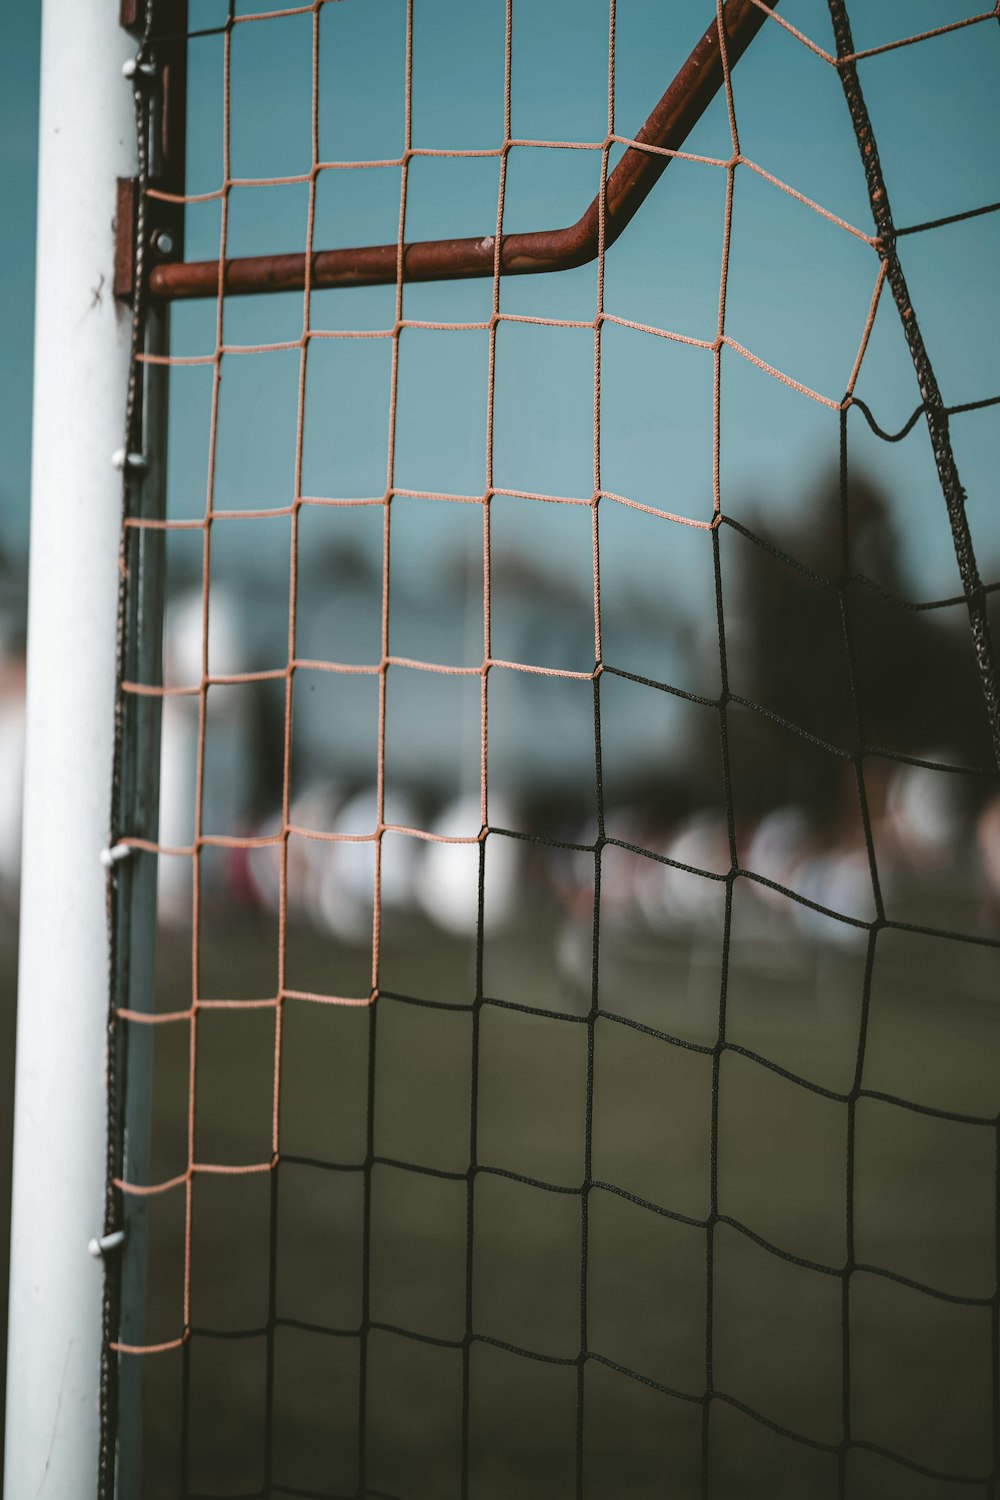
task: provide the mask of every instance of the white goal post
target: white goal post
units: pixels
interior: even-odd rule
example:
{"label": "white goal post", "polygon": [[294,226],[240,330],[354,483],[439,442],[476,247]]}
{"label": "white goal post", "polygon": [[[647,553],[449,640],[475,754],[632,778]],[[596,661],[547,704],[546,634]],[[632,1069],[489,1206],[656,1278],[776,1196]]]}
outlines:
{"label": "white goal post", "polygon": [[115,675],[122,481],[111,460],[122,439],[129,365],[130,311],[113,297],[115,179],[135,174],[135,131],[132,94],[121,70],[136,44],[120,26],[114,0],[46,0],[43,7],[26,756],[4,1496],[66,1500],[93,1496],[97,1485],[103,1277],[87,1243],[103,1231],[107,1128],[106,1061],[109,969],[106,875],[99,858],[109,836],[115,720]]}

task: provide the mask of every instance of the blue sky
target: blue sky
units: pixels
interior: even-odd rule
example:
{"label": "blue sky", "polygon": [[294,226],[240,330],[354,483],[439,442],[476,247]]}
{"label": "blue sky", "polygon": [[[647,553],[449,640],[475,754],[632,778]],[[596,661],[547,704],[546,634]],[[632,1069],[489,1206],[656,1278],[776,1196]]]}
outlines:
{"label": "blue sky", "polygon": [[4,254],[0,280],[0,417],[0,547],[22,556],[26,544],[30,455],[31,378],[34,288],[35,188],[37,153],[38,58],[40,6],[14,6],[5,20],[5,42],[0,51],[0,178],[5,206]]}
{"label": "blue sky", "polygon": [[[738,173],[727,331],[765,360],[834,399],[843,393],[878,266],[872,251],[749,172]],[[991,23],[869,60],[860,67],[898,225],[936,217],[1000,198],[993,87],[1000,70],[1000,27]],[[604,487],[665,509],[705,517],[711,502],[711,355],[648,335],[605,328],[602,437]],[[18,556],[26,548],[38,13],[15,6],[0,67],[0,145],[9,228],[0,288],[4,338],[0,361],[0,541]],[[742,150],[756,162],[867,232],[871,216],[836,72],[769,23],[734,75]],[[587,496],[591,488],[592,337],[588,331],[506,324],[499,332],[494,482],[505,487]],[[724,174],[715,167],[676,161],[607,260],[607,310],[699,338],[714,335]],[[726,350],[723,363],[723,507],[744,520],[764,511],[789,525],[836,458],[837,413],[798,396]],[[409,488],[476,494],[484,486],[486,334],[411,330],[402,334],[396,483]],[[947,402],[1000,393],[993,270],[1000,256],[1000,214],[902,241],[905,271]],[[513,134],[537,139],[595,142],[605,129],[607,82],[607,0],[514,0]],[[496,147],[502,134],[503,4],[416,0],[413,144],[445,148]],[[320,155],[341,161],[394,156],[402,147],[403,0],[347,0],[322,11]],[[384,486],[389,340],[316,343],[307,388],[304,488],[319,495],[379,494]],[[233,48],[233,173],[284,176],[309,168],[309,16],[236,27]],[[216,505],[249,508],[288,503],[291,488],[297,354],[232,355],[224,363]],[[889,449],[852,418],[853,455],[890,486],[901,544],[916,596],[954,591],[958,579],[924,430]],[[619,0],[616,87],[618,128],[636,129],[707,22],[708,0]],[[487,232],[496,218],[497,160],[416,160],[410,172],[408,237]],[[594,193],[598,153],[525,147],[511,153],[504,227],[517,230],[569,222]],[[317,193],[317,245],[394,239],[399,197],[399,168],[324,173]],[[173,376],[172,513],[199,515],[205,505],[208,368]],[[994,410],[954,419],[954,440],[985,572],[1000,559],[1000,529],[994,504],[1000,422]],[[305,187],[237,187],[231,196],[230,253],[293,249],[305,241]],[[221,40],[212,36],[192,44],[189,190],[217,188],[221,171]],[[895,310],[885,297],[858,388],[884,427],[899,427],[918,401]],[[502,286],[504,311],[588,320],[596,307],[595,267],[554,276],[511,279]],[[603,515],[605,545],[633,557],[640,584],[658,585],[668,550],[683,577],[692,538],[661,527],[652,546],[646,518],[612,505]],[[871,0],[852,9],[859,48],[970,14],[958,0]],[[508,530],[557,569],[590,565],[577,537],[586,513],[521,508]],[[253,344],[298,337],[303,322],[300,296],[231,303],[226,341]],[[406,317],[453,322],[488,316],[488,282],[406,288]],[[317,296],[314,326],[386,328],[392,319],[392,288]],[[406,556],[420,569],[451,546],[455,508],[425,504],[423,521],[410,523]],[[209,353],[215,339],[213,306],[177,310],[175,352]],[[189,210],[189,256],[217,254],[219,211],[215,202]],[[688,141],[692,152],[728,156],[728,125],[719,98]],[[783,0],[781,14],[830,47],[828,12],[823,0]],[[191,26],[212,26],[226,13],[222,0],[192,0]],[[255,523],[237,523],[245,564],[264,557]]]}

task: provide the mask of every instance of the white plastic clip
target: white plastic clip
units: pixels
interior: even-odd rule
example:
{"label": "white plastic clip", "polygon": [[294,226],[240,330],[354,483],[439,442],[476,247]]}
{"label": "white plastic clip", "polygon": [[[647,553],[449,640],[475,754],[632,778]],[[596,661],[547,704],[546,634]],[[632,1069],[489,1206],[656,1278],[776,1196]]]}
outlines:
{"label": "white plastic clip", "polygon": [[99,856],[101,864],[105,869],[110,870],[118,863],[130,857],[133,852],[132,846],[124,843],[119,843],[111,847],[101,850]]}
{"label": "white plastic clip", "polygon": [[125,79],[131,81],[139,75],[140,80],[155,78],[157,71],[155,64],[148,61],[140,61],[137,56],[126,60],[122,66],[122,74]]}
{"label": "white plastic clip", "polygon": [[125,1242],[125,1230],[118,1230],[103,1236],[90,1239],[87,1246],[89,1254],[96,1259],[102,1259],[110,1252],[120,1247]]}
{"label": "white plastic clip", "polygon": [[148,466],[148,461],[145,454],[141,453],[127,452],[125,448],[119,448],[112,453],[111,460],[113,467],[121,471],[128,469],[134,472],[144,472]]}

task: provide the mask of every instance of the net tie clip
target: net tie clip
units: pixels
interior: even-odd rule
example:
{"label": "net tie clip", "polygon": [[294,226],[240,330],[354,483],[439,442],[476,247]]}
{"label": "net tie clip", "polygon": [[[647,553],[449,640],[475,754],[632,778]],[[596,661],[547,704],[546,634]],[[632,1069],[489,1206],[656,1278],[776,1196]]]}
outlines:
{"label": "net tie clip", "polygon": [[118,843],[110,847],[102,849],[99,856],[102,866],[110,871],[114,866],[132,855],[133,851],[132,847],[125,843]]}
{"label": "net tie clip", "polygon": [[127,80],[141,83],[155,78],[157,73],[156,64],[150,61],[142,60],[139,55],[125,60],[122,66],[122,75]]}
{"label": "net tie clip", "polygon": [[126,1238],[124,1229],[120,1229],[99,1237],[94,1237],[89,1240],[87,1248],[90,1255],[96,1259],[103,1259],[106,1255],[122,1246]]}
{"label": "net tie clip", "polygon": [[135,472],[144,472],[148,466],[148,460],[146,455],[140,452],[129,452],[125,447],[115,450],[111,456],[111,460],[113,467],[120,471],[129,470]]}

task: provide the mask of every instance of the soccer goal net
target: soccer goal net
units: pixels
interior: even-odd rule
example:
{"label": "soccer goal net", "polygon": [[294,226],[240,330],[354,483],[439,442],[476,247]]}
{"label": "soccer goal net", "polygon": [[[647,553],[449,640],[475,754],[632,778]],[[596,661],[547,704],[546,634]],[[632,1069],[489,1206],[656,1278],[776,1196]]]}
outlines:
{"label": "soccer goal net", "polygon": [[998,568],[995,103],[999,18],[946,0],[847,6],[844,0],[585,0],[339,0],[256,11],[244,0],[138,0],[126,8],[139,169],[119,184],[115,290],[133,333],[126,420],[114,815],[106,862],[113,937],[101,1495],[412,1500],[518,1497],[992,1496],[1000,1479],[997,988],[1000,929],[1000,699],[990,619]]}

